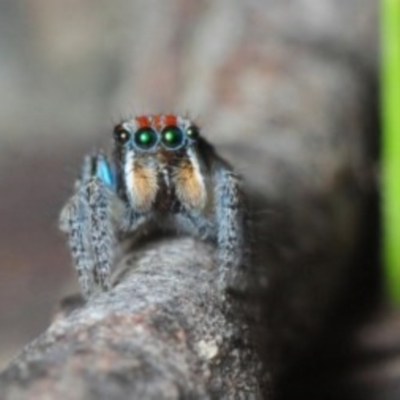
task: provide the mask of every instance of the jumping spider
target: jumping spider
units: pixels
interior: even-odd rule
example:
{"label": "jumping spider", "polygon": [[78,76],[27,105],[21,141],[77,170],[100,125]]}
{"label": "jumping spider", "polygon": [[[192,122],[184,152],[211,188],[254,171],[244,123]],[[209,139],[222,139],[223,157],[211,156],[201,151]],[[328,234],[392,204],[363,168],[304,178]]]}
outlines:
{"label": "jumping spider", "polygon": [[199,128],[188,119],[174,115],[155,115],[151,116],[140,116],[117,125],[114,130],[113,150],[109,156],[99,151],[85,157],[79,178],[76,182],[74,193],[63,208],[60,217],[60,229],[67,233],[70,251],[84,296],[88,298],[93,291],[95,283],[105,290],[110,289],[110,277],[115,246],[127,235],[140,236],[150,226],[176,230],[206,240],[210,240],[217,244],[217,264],[220,272],[218,285],[220,290],[225,290],[234,280],[245,263],[246,239],[244,199],[239,178],[208,142],[200,135]]}

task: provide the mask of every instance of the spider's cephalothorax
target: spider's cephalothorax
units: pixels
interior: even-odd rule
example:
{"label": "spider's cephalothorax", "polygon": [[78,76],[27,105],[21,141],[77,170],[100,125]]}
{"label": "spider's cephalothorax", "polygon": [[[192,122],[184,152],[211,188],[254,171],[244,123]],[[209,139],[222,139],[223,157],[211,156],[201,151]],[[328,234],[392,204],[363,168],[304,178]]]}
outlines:
{"label": "spider's cephalothorax", "polygon": [[189,120],[175,115],[138,116],[118,124],[114,130],[114,146],[110,156],[97,152],[85,158],[80,176],[75,185],[75,192],[63,209],[60,219],[60,228],[68,234],[70,250],[84,295],[89,298],[95,283],[105,290],[110,289],[110,278],[114,249],[120,240],[128,234],[139,236],[148,227],[168,228],[214,242],[217,246],[217,261],[220,272],[219,289],[224,290],[235,278],[239,270],[245,263],[246,243],[244,201],[239,178],[206,140],[200,136],[198,127]]}

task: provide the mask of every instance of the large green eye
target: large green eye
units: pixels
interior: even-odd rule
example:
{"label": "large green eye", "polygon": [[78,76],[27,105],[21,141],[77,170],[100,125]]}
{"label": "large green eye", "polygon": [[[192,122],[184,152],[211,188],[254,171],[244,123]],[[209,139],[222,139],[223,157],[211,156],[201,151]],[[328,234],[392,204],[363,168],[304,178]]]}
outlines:
{"label": "large green eye", "polygon": [[117,142],[122,145],[126,143],[130,138],[131,137],[131,133],[125,128],[121,125],[117,125],[114,130],[114,137]]}
{"label": "large green eye", "polygon": [[134,144],[139,148],[143,150],[148,150],[154,147],[158,140],[158,136],[156,132],[151,128],[142,128],[137,131],[136,132],[134,136]]}
{"label": "large green eye", "polygon": [[174,126],[170,126],[163,129],[162,133],[162,144],[169,149],[173,149],[175,150],[179,148],[184,144],[185,138],[184,134],[183,133],[179,128]]}

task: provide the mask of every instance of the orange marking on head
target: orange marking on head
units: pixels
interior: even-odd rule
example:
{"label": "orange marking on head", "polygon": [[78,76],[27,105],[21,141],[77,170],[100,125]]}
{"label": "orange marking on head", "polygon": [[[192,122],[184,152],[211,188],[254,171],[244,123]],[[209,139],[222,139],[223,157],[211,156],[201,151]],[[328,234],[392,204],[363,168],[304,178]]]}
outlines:
{"label": "orange marking on head", "polygon": [[151,126],[150,121],[148,117],[149,116],[137,116],[135,119],[137,124],[139,128],[146,128]]}
{"label": "orange marking on head", "polygon": [[134,194],[135,207],[141,211],[146,211],[150,210],[155,200],[157,193],[158,189],[157,172],[155,169],[143,164],[139,162],[135,162],[132,171],[131,177],[130,177]]}
{"label": "orange marking on head", "polygon": [[170,114],[164,116],[164,125],[167,126],[176,126],[177,124],[177,119],[176,115]]}
{"label": "orange marking on head", "polygon": [[182,160],[175,172],[176,193],[181,202],[194,208],[201,209],[205,208],[206,202],[206,191],[203,182],[196,172],[192,163],[188,160]]}

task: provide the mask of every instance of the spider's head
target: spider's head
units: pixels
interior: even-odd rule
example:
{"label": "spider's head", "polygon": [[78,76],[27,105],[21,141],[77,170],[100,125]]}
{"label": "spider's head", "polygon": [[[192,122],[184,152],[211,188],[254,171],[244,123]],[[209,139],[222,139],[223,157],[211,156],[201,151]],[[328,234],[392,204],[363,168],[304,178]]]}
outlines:
{"label": "spider's head", "polygon": [[[115,150],[116,159],[120,167],[120,174],[131,197],[131,202],[136,209],[144,211],[151,209],[156,200],[158,192],[164,187],[173,185],[177,194],[184,203],[196,205],[200,202],[204,204],[204,186],[198,161],[198,143],[202,141],[199,135],[199,130],[190,120],[174,115],[154,115],[150,116],[139,116],[129,121],[124,122],[116,126],[114,130]],[[173,175],[168,178],[169,173]]]}
{"label": "spider's head", "polygon": [[186,149],[194,145],[199,136],[199,129],[190,120],[174,115],[153,115],[151,116],[139,116],[130,121],[124,122],[116,126],[114,130],[114,138],[117,146],[122,147],[127,151],[131,151],[137,156],[147,156],[155,155],[167,158],[173,155],[184,154]]}

